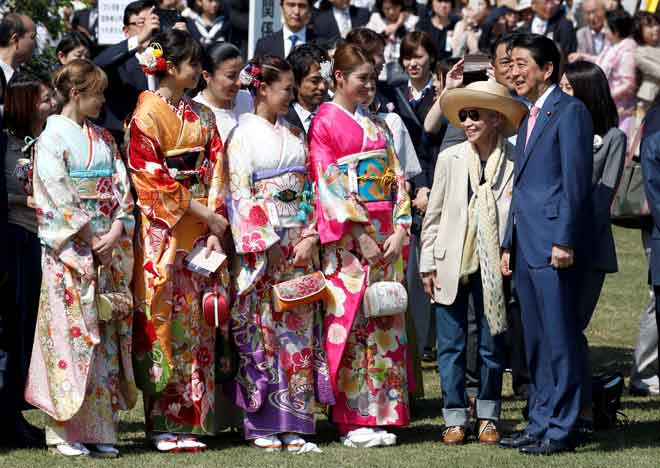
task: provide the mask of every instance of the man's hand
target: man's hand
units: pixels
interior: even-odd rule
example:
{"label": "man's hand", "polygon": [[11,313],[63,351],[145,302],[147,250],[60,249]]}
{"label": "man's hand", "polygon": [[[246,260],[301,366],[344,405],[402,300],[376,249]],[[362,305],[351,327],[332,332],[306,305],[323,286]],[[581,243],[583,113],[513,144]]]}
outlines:
{"label": "man's hand", "polygon": [[510,268],[510,251],[508,250],[503,250],[501,258],[501,271],[503,275],[503,276],[507,277],[512,275],[512,271]]}
{"label": "man's hand", "polygon": [[140,32],[137,36],[139,45],[139,49],[142,51],[146,49],[150,44],[152,40],[154,35],[160,30],[160,21],[158,16],[154,12],[155,7],[152,7],[144,21],[144,24]]}
{"label": "man's hand", "polygon": [[572,248],[555,245],[553,245],[552,249],[551,260],[551,264],[554,268],[558,269],[562,269],[567,268],[572,266],[574,262],[574,252]]}
{"label": "man's hand", "polygon": [[434,294],[435,272],[430,272],[426,273],[422,273],[422,279],[424,290],[429,297],[433,298]]}

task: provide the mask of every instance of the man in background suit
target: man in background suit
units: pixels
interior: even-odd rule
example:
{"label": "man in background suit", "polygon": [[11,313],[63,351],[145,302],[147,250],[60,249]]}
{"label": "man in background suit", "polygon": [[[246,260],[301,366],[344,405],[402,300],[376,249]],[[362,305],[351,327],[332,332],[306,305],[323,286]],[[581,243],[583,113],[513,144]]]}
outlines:
{"label": "man in background suit", "polygon": [[586,24],[577,31],[577,52],[592,55],[599,55],[608,43],[603,29],[605,24],[605,15],[606,11],[602,0],[585,0],[582,5],[583,16]]}
{"label": "man in background suit", "polygon": [[99,17],[97,4],[97,0],[89,0],[87,8],[75,12],[72,19],[72,29],[83,34],[95,45],[97,44],[98,36],[98,21]]}
{"label": "man in background suit", "polygon": [[335,42],[341,38],[345,38],[352,29],[364,26],[368,23],[370,16],[369,10],[350,5],[350,0],[330,0],[331,7],[317,14],[314,19],[314,25],[317,36],[321,39],[329,43]]}
{"label": "man in background suit", "polygon": [[94,59],[95,64],[104,70],[108,77],[108,86],[105,91],[106,101],[99,120],[100,125],[109,130],[120,148],[123,144],[124,132],[124,122],[131,114],[136,106],[139,94],[148,89],[155,89],[155,82],[150,87],[148,79],[135,56],[136,52],[142,51],[148,46],[160,27],[159,17],[154,12],[155,3],[151,0],[138,0],[127,5],[124,14],[123,20],[126,39],[106,49]]}
{"label": "man in background suit", "polygon": [[576,51],[577,47],[577,42],[575,29],[572,23],[566,19],[564,10],[560,7],[562,3],[555,0],[532,0],[532,8],[534,12],[534,17],[531,23],[521,28],[519,32],[524,32],[546,36],[556,42],[559,46],[564,57]]}
{"label": "man in background suit", "polygon": [[512,45],[512,80],[518,94],[533,104],[518,133],[513,193],[507,231],[503,244],[502,271],[507,277],[513,271],[522,312],[527,363],[531,374],[529,424],[523,432],[502,440],[501,445],[531,455],[550,455],[574,450],[574,437],[581,406],[581,361],[577,359],[581,329],[579,324],[577,283],[581,269],[587,269],[590,255],[589,246],[593,241],[591,199],[593,162],[593,127],[590,114],[582,102],[563,93],[558,87],[560,54],[554,42],[545,36],[523,35],[514,39]]}
{"label": "man in background suit", "polygon": [[313,42],[316,38],[314,31],[308,28],[312,15],[312,9],[311,0],[281,0],[282,22],[283,22],[282,29],[272,34],[266,36],[259,39],[255,47],[254,56],[273,55],[282,58],[286,58],[295,47],[306,43]]}
{"label": "man in background suit", "polygon": [[288,55],[287,60],[291,65],[293,71],[295,83],[295,99],[290,105],[286,119],[292,126],[301,130],[306,137],[310,125],[319,105],[326,99],[328,88],[328,76],[323,76],[322,64],[329,72],[330,60],[326,52],[320,47],[314,44],[305,44],[297,47]]}

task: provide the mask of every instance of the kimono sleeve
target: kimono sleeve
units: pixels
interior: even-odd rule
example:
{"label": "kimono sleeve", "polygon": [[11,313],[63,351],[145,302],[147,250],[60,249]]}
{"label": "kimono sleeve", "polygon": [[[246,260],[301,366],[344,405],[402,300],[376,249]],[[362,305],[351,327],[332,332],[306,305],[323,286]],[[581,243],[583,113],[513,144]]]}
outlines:
{"label": "kimono sleeve", "polygon": [[[188,210],[191,198],[190,192],[172,177],[165,163],[160,146],[156,138],[144,132],[138,119],[134,118],[131,122],[129,129],[128,164],[132,179],[138,198],[137,202],[143,214],[152,221],[159,221],[165,223],[171,230]],[[154,124],[149,126],[154,129]]]}
{"label": "kimono sleeve", "polygon": [[237,128],[229,139],[227,151],[230,184],[229,195],[227,199],[227,211],[237,253],[242,254],[263,252],[280,240],[269,220],[267,209],[262,200],[255,198],[253,188],[250,146],[241,132]]}
{"label": "kimono sleeve", "polygon": [[402,170],[392,141],[390,136],[388,136],[388,146],[387,150],[388,158],[388,165],[392,168],[395,175],[394,196],[393,223],[408,229],[412,223],[411,208],[411,202],[408,194],[405,188],[405,176]]}
{"label": "kimono sleeve", "polygon": [[223,151],[223,147],[220,135],[214,122],[213,129],[207,146],[207,150],[212,167],[212,176],[210,182],[208,201],[208,208],[217,214],[227,217],[227,212],[225,202],[227,194],[228,170],[227,158]]}
{"label": "kimono sleeve", "polygon": [[310,146],[311,174],[315,184],[317,225],[320,238],[322,243],[336,242],[351,231],[351,222],[370,225],[368,213],[365,207],[353,196],[348,187],[348,176],[340,170],[336,163],[337,158],[333,143],[333,137],[323,121],[317,117],[314,121],[310,130],[309,138]]}
{"label": "kimono sleeve", "polygon": [[67,151],[58,144],[56,135],[48,134],[42,134],[38,141],[36,150],[34,168],[34,194],[39,224],[39,237],[46,246],[58,252],[91,220],[91,216],[84,210],[77,190],[72,183],[66,161]]}
{"label": "kimono sleeve", "polygon": [[132,238],[135,226],[135,220],[133,212],[134,208],[134,200],[131,192],[130,179],[123,161],[112,136],[108,132],[104,130],[104,139],[111,147],[114,160],[114,165],[115,173],[114,182],[115,196],[119,205],[114,214],[113,218],[122,222],[126,235],[130,238]]}

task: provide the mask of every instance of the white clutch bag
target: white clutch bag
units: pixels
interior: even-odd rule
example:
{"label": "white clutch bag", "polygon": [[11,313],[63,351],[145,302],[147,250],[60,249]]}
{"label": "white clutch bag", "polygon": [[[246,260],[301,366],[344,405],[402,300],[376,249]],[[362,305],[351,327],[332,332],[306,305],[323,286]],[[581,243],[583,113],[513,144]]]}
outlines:
{"label": "white clutch bag", "polygon": [[401,283],[392,281],[380,281],[372,284],[367,287],[363,304],[363,312],[366,317],[370,318],[391,316],[405,313],[408,303],[408,297],[406,289]]}

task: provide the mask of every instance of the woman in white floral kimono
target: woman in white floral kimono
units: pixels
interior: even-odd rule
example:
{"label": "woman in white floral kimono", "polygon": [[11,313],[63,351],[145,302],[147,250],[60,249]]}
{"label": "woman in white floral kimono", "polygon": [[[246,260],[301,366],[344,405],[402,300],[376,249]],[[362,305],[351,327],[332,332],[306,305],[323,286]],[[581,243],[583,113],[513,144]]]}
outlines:
{"label": "woman in white floral kimono", "polygon": [[298,451],[305,443],[304,436],[315,432],[315,399],[327,404],[334,402],[327,366],[321,347],[321,318],[317,304],[300,305],[287,311],[277,312],[272,304],[272,285],[318,270],[318,235],[316,231],[306,146],[300,131],[289,127],[283,118],[292,99],[293,75],[290,65],[282,59],[267,56],[251,63],[241,74],[255,96],[255,114],[243,114],[229,141],[227,149],[230,178],[230,198],[227,203],[230,225],[236,248],[235,276],[237,297],[232,311],[232,330],[240,356],[240,365],[235,387],[235,401],[245,412],[244,426],[245,438],[258,448],[269,451]]}
{"label": "woman in white floral kimono", "polygon": [[[36,333],[26,392],[26,400],[47,414],[46,443],[57,453],[68,456],[94,455],[104,457],[116,457],[118,411],[131,408],[135,403],[137,392],[134,382],[131,359],[132,314],[130,284],[133,265],[132,238],[134,223],[128,176],[111,134],[86,120],[98,116],[104,102],[103,93],[107,83],[106,75],[89,61],[76,59],[59,71],[53,83],[65,102],[61,115],[50,116],[37,145],[34,170],[34,197],[37,208],[39,238],[43,246],[42,266],[43,278]],[[97,304],[99,292],[113,292],[123,307],[106,307],[103,314]]]}

